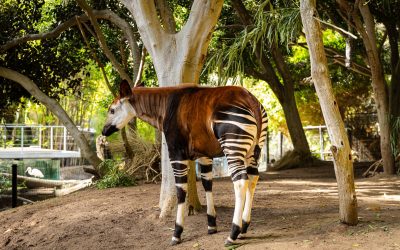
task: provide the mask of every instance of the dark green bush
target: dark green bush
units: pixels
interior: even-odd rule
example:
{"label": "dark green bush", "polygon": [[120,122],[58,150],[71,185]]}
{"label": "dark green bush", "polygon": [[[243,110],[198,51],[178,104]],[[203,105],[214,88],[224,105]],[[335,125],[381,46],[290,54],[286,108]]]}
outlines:
{"label": "dark green bush", "polygon": [[132,186],[136,184],[134,179],[126,173],[126,171],[122,168],[120,163],[114,160],[112,160],[108,159],[101,163],[100,168],[101,173],[103,177],[96,183],[97,188],[101,189],[117,187],[124,186]]}

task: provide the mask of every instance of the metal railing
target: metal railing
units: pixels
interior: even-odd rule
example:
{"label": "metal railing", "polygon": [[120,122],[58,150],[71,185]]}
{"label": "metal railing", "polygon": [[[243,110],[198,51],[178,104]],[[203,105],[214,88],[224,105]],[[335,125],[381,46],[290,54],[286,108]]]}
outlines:
{"label": "metal railing", "polygon": [[10,124],[6,124],[4,125],[0,125],[0,149],[11,148],[21,148],[21,150],[28,148],[34,148],[56,150],[79,150],[75,143],[74,139],[69,134],[65,126],[58,126],[52,125],[48,126],[42,125],[32,125]]}

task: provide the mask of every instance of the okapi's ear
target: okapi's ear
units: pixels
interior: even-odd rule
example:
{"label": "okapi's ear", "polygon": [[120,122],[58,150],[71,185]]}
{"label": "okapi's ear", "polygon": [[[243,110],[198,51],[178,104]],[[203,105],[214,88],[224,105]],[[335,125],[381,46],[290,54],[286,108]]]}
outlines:
{"label": "okapi's ear", "polygon": [[128,82],[126,81],[128,80],[122,80],[122,82],[120,84],[120,98],[124,98],[131,95],[132,93],[132,91]]}

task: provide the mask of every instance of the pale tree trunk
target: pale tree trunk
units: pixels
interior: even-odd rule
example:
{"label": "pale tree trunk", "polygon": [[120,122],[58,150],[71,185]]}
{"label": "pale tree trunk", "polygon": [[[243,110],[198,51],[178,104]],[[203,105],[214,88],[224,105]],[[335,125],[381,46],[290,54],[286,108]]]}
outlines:
{"label": "pale tree trunk", "polygon": [[[361,0],[358,7],[359,7],[361,15],[364,20],[365,31],[362,35],[363,41],[366,49],[372,77],[372,83],[377,109],[378,118],[380,129],[380,140],[381,152],[383,163],[384,173],[389,175],[394,174],[394,158],[392,152],[390,140],[390,131],[389,108],[389,100],[386,82],[384,76],[383,69],[379,55],[377,45],[375,33],[375,24],[367,3],[363,0]],[[362,27],[356,27],[359,29]]]}
{"label": "pale tree trunk", "polygon": [[350,14],[353,24],[357,31],[361,36],[364,46],[365,47],[369,65],[371,70],[371,76],[372,84],[377,111],[380,131],[380,143],[382,160],[385,174],[394,174],[394,158],[390,144],[390,134],[389,105],[389,100],[386,82],[378,50],[375,32],[375,26],[374,19],[365,0],[355,1],[359,5],[354,5],[348,1],[342,0],[337,0],[340,7],[344,12]]}
{"label": "pale tree trunk", "polygon": [[34,97],[48,108],[63,124],[74,139],[78,146],[81,150],[83,157],[87,159],[96,170],[101,161],[90,147],[89,144],[85,137],[77,128],[71,119],[65,111],[58,102],[44,94],[36,85],[34,82],[27,77],[13,70],[1,67],[0,68],[0,76],[18,83],[23,87]]}
{"label": "pale tree trunk", "polygon": [[354,225],[358,223],[357,208],[357,202],[354,183],[353,163],[352,163],[350,146],[342,119],[340,115],[339,108],[334,96],[327,65],[327,61],[324,49],[320,24],[314,17],[318,16],[315,6],[317,0],[300,0],[300,11],[307,42],[309,49],[311,65],[311,73],[316,91],[320,101],[322,111],[328,130],[329,135],[332,145],[331,149],[334,159],[334,165],[338,188],[340,221],[350,225]]}
{"label": "pale tree trunk", "polygon": [[[165,31],[161,26],[154,1],[142,0],[122,0],[122,2],[132,14],[135,20],[143,42],[153,61],[160,86],[173,86],[183,83],[198,83],[200,74],[205,58],[210,39],[222,8],[223,0],[194,0],[188,20],[182,29],[177,34],[168,27]],[[176,204],[175,183],[171,166],[169,162],[168,153],[164,137],[163,136],[162,147],[162,182],[160,196],[161,218],[171,213],[172,209]],[[165,23],[171,20],[164,20]]]}

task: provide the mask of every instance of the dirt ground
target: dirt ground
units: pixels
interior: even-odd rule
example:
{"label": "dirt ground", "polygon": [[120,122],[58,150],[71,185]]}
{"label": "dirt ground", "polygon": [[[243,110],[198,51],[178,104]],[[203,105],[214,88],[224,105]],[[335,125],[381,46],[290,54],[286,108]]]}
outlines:
{"label": "dirt ground", "polygon": [[[159,210],[157,206],[160,186],[153,184],[145,184],[134,187],[103,190],[91,188],[64,197],[51,199],[0,212],[0,249],[224,249],[223,243],[230,230],[234,204],[233,185],[229,179],[217,179],[214,185],[215,200],[217,213],[218,234],[207,235],[207,222],[205,208],[198,214],[186,217],[182,244],[173,247],[169,246],[174,222],[174,217],[162,221],[158,219]],[[382,178],[376,177],[368,179],[356,178],[360,223],[356,226],[350,227],[339,223],[337,190],[332,167],[321,167],[262,173],[255,197],[252,221],[249,231],[249,236],[238,249],[400,249],[400,178]],[[205,204],[204,192],[198,182],[201,202]]]}

